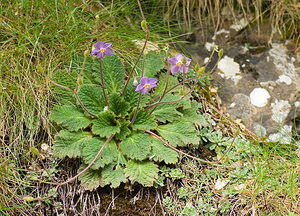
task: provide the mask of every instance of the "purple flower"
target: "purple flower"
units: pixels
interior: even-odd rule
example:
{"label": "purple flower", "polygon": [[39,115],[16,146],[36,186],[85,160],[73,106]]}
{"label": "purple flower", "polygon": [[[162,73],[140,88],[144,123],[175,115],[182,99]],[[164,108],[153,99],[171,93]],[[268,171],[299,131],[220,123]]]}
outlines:
{"label": "purple flower", "polygon": [[[183,55],[182,55],[178,53],[175,57],[169,58],[168,60],[171,65],[171,72],[173,75],[177,73],[178,71],[183,72],[183,62],[182,64]],[[191,59],[187,57],[186,56],[185,72],[186,73],[187,73],[188,67],[190,64],[191,63]]]}
{"label": "purple flower", "polygon": [[101,41],[98,41],[95,45],[96,48],[92,50],[91,54],[94,55],[98,55],[96,56],[100,59],[104,57],[105,55],[109,56],[113,55],[113,52],[111,48],[109,47],[113,44],[111,43],[105,43]]}
{"label": "purple flower", "polygon": [[146,94],[147,91],[152,88],[156,87],[158,85],[156,85],[158,81],[156,78],[152,78],[148,79],[148,77],[142,77],[140,81],[140,83],[137,87],[135,91],[141,91],[142,94]]}

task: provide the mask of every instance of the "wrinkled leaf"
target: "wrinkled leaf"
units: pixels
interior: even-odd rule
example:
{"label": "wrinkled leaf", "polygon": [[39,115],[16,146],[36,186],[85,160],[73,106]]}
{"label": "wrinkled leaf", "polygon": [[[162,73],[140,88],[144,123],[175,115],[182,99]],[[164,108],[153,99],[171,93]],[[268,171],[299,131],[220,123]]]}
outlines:
{"label": "wrinkled leaf", "polygon": [[92,134],[85,132],[80,131],[76,132],[70,132],[65,130],[61,130],[57,136],[56,135],[55,140],[53,148],[53,152],[54,156],[55,156],[62,159],[66,157],[67,156],[71,158],[75,158],[81,156],[82,152],[82,151],[88,140],[92,138]]}
{"label": "wrinkled leaf", "polygon": [[136,133],[132,133],[132,135],[128,137],[120,143],[120,148],[123,153],[124,154],[128,157],[132,159],[140,160],[144,160],[150,152],[151,148],[151,139],[148,134],[145,134],[145,132],[134,132]]}
{"label": "wrinkled leaf", "polygon": [[102,174],[105,184],[112,184],[110,185],[112,188],[116,188],[119,187],[120,183],[123,182],[125,182],[124,183],[128,181],[126,177],[125,178],[125,173],[123,168],[116,164],[111,164],[107,166],[102,170]]}
{"label": "wrinkled leaf", "polygon": [[120,132],[120,127],[121,127],[120,123],[116,120],[115,119],[115,115],[112,113],[108,111],[104,112],[101,112],[98,117],[98,119],[93,120],[92,132],[95,134],[99,135],[102,137],[106,137],[106,138],[110,137],[111,134],[115,134]]}
{"label": "wrinkled leaf", "polygon": [[91,119],[87,116],[85,115],[81,109],[71,106],[56,106],[53,110],[50,116],[50,119],[58,124],[59,124],[68,129],[71,131],[76,131],[80,129],[86,128],[91,122]]}
{"label": "wrinkled leaf", "polygon": [[157,162],[160,162],[165,161],[166,164],[174,164],[178,162],[178,153],[170,148],[164,145],[163,142],[158,139],[153,137],[152,140],[152,147],[151,151],[148,157]]}
{"label": "wrinkled leaf", "polygon": [[124,97],[121,97],[119,93],[114,93],[109,96],[109,100],[110,110],[112,110],[116,116],[126,116],[127,114],[127,112],[130,108],[130,104],[124,101]]}
{"label": "wrinkled leaf", "polygon": [[153,182],[157,179],[159,170],[157,165],[150,161],[136,161],[132,160],[128,162],[128,165],[126,169],[125,170],[125,175],[127,178],[128,176],[132,183],[134,182],[137,182],[147,187],[149,187],[153,186]]}
{"label": "wrinkled leaf", "polygon": [[[160,71],[163,67],[163,63],[160,57],[157,53],[153,51],[149,51],[145,57],[144,72],[144,76],[148,77],[149,78],[154,78],[155,74]],[[143,74],[142,73],[143,57],[141,57],[137,65],[136,69],[139,75]]]}
{"label": "wrinkled leaf", "polygon": [[[118,153],[116,144],[112,139],[104,148],[96,161],[91,167],[91,169],[96,169],[103,168],[104,166],[109,164],[116,160],[118,156]],[[84,148],[82,153],[84,162],[87,164],[91,163],[94,159],[105,142],[107,140],[103,139],[94,138],[90,139],[89,139]]]}
{"label": "wrinkled leaf", "polygon": [[[143,110],[144,109],[139,109],[138,113],[137,114],[136,118],[133,124],[132,123],[132,127],[133,129],[144,130],[148,130],[155,129],[157,126],[155,119],[154,121],[154,116],[152,115],[148,112]],[[134,109],[131,116],[131,120],[133,115],[135,111],[135,110]]]}
{"label": "wrinkled leaf", "polygon": [[[100,187],[104,187],[105,185],[105,183],[101,174],[101,171],[99,170],[87,169],[83,174],[78,177],[79,181],[81,181],[81,185],[83,185],[83,186],[91,191],[94,189],[98,188],[100,185]],[[83,169],[87,167],[87,165],[83,164],[82,164],[78,170],[78,173],[82,171]]]}

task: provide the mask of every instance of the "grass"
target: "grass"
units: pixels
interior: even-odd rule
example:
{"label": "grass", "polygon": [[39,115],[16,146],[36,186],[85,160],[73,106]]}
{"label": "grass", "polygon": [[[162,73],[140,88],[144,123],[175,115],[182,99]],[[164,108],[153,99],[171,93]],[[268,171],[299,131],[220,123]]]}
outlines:
{"label": "grass", "polygon": [[[36,196],[50,188],[44,188],[30,180],[32,173],[40,173],[42,170],[37,159],[29,150],[33,147],[40,149],[41,144],[46,143],[51,146],[52,141],[52,131],[48,116],[54,101],[51,92],[51,86],[46,78],[71,59],[74,54],[82,53],[87,49],[91,50],[96,38],[96,22],[95,15],[99,13],[101,22],[101,39],[106,42],[112,42],[115,50],[120,53],[129,64],[138,51],[131,40],[144,40],[145,34],[139,27],[141,19],[136,4],[129,0],[123,1],[100,1],[90,1],[86,4],[79,0],[67,1],[36,0],[26,1],[15,1],[4,0],[0,6],[0,54],[1,58],[0,67],[0,143],[0,215],[34,215],[38,208],[36,204],[26,203],[22,198],[27,195]],[[236,167],[228,167],[210,168],[184,158],[180,166],[185,178],[181,177],[181,187],[172,172],[173,182],[171,186],[173,191],[169,192],[169,201],[175,210],[183,210],[187,212],[200,211],[212,211],[214,201],[223,203],[224,207],[217,207],[217,211],[230,209],[230,205],[240,206],[241,211],[249,212],[254,210],[264,212],[270,212],[274,210],[281,213],[297,212],[299,196],[299,178],[296,174],[299,170],[299,157],[295,157],[293,148],[286,150],[284,155],[280,144],[275,147],[262,146],[262,153],[248,154],[245,161],[252,177],[247,179],[237,176],[229,183],[234,184],[244,184],[248,181],[246,192],[231,192],[232,188],[221,191],[213,190],[217,177],[228,178],[230,172],[236,171]],[[169,22],[169,26],[179,26],[173,21],[168,21],[172,13],[177,14],[178,20],[182,20],[179,1],[170,1],[154,0],[146,6],[145,10],[151,33],[151,40],[160,44],[169,40],[160,35],[165,34],[169,30],[161,24],[164,21]],[[183,19],[191,25],[197,11],[190,10],[183,12]],[[294,14],[292,19],[286,24],[287,34],[293,35],[295,22],[299,17]],[[208,5],[198,11],[202,17],[212,10],[214,15],[217,11],[209,1]],[[156,8],[163,4],[167,4],[165,17],[161,20],[161,11]],[[54,162],[50,154],[44,161],[49,169]],[[197,6],[195,1],[182,1],[190,7]],[[207,18],[210,24],[216,25],[218,21],[211,17]],[[279,19],[277,24],[285,23],[287,19]],[[287,6],[287,10],[282,15],[294,10]],[[221,148],[224,153],[228,145]],[[235,211],[239,211],[238,207],[234,207]]]}

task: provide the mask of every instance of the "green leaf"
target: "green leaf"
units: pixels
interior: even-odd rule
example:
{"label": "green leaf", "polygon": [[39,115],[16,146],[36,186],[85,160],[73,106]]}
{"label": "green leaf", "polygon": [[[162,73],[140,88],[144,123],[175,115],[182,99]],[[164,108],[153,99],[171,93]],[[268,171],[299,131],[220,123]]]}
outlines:
{"label": "green leaf", "polygon": [[121,127],[120,123],[116,120],[114,114],[108,111],[104,111],[106,112],[101,112],[98,117],[98,119],[93,120],[92,132],[97,135],[108,138],[111,134],[115,134],[120,132],[120,127]]}
{"label": "green leaf", "polygon": [[[109,164],[116,160],[118,156],[118,152],[116,144],[112,139],[104,148],[100,154],[100,155],[96,161],[91,167],[91,169],[96,169],[103,168],[104,166]],[[83,149],[83,154],[82,152],[84,162],[89,165],[94,159],[105,142],[107,140],[103,139],[93,138],[88,140],[84,148]]]}
{"label": "green leaf", "polygon": [[191,108],[186,109],[180,108],[177,110],[183,114],[181,121],[191,122],[197,126],[201,127],[205,127],[209,125],[208,124],[206,120],[202,115],[197,113],[198,109],[198,106],[196,101],[192,101],[191,104]]}
{"label": "green leaf", "polygon": [[[77,74],[78,73],[72,73],[66,69],[64,70],[59,70],[55,71],[51,78],[52,80],[58,84],[65,86],[71,89],[72,90],[74,90],[76,86]],[[57,86],[53,84],[53,94],[57,102],[63,105],[63,104],[74,105],[76,104],[76,100],[74,95],[72,92],[65,89],[61,87]]]}
{"label": "green leaf", "polygon": [[127,167],[125,170],[125,176],[130,178],[128,179],[130,179],[132,183],[135,182],[137,182],[147,187],[149,187],[153,186],[153,182],[158,178],[158,173],[159,169],[158,169],[157,165],[150,161],[138,161],[130,160]]}
{"label": "green leaf", "polygon": [[178,153],[170,148],[164,145],[163,142],[156,138],[152,138],[152,148],[150,153],[149,156],[151,159],[157,162],[160,162],[165,161],[166,164],[174,164],[178,162]]}
{"label": "green leaf", "polygon": [[120,143],[120,149],[122,152],[124,154],[129,157],[129,158],[138,160],[142,160],[146,159],[148,154],[150,153],[151,147],[151,139],[148,134],[145,134],[145,132],[134,132],[136,133],[132,133],[132,135],[128,137]]}
{"label": "green leaf", "polygon": [[53,148],[53,152],[54,156],[55,156],[62,159],[66,157],[67,156],[71,158],[75,158],[81,156],[82,152],[82,150],[87,142],[88,142],[88,140],[92,138],[92,134],[85,132],[80,131],[78,132],[70,132],[65,130],[61,130],[57,136],[56,135],[55,140]]}
{"label": "green leaf", "polygon": [[[97,58],[94,58],[90,56],[87,56],[85,64],[84,69],[82,73],[83,79],[84,84],[98,84],[100,83],[95,80],[100,71],[99,62]],[[82,65],[84,61],[84,55],[74,55],[71,62],[69,62],[66,66],[66,68],[71,68],[71,71],[73,71],[77,73],[79,75],[82,69]]]}
{"label": "green leaf", "polygon": [[[159,81],[156,88],[155,89],[155,96],[157,96],[163,94],[165,88],[167,77],[167,73],[162,73],[159,78]],[[169,78],[167,90],[179,83],[176,77],[169,75]],[[179,89],[181,89],[181,86],[177,86],[177,87],[170,91],[169,94],[175,92],[179,92]]]}
{"label": "green leaf", "polygon": [[[143,110],[144,109],[139,109],[138,113],[137,114],[136,119],[132,125],[132,128],[136,130],[148,130],[155,129],[157,126],[155,119],[154,121],[154,116],[149,113],[148,112]],[[132,119],[133,113],[134,115],[135,110],[134,109],[130,118]]]}
{"label": "green leaf", "polygon": [[97,115],[103,110],[106,105],[101,87],[98,85],[92,84],[88,84],[90,85],[83,85],[80,90],[78,94],[78,96],[81,101],[89,112],[94,113],[92,114]]}
{"label": "green leaf", "polygon": [[[158,71],[159,72],[163,67],[163,63],[160,57],[157,53],[153,51],[149,51],[147,55],[145,57],[144,72],[144,76],[148,77],[149,78],[154,78],[154,77]],[[139,75],[143,74],[142,73],[143,58],[142,56],[138,63],[136,69]]]}
{"label": "green leaf", "polygon": [[87,116],[85,115],[81,109],[71,106],[55,106],[50,116],[50,120],[54,121],[58,124],[59,124],[68,129],[71,131],[76,131],[80,129],[86,128],[91,123],[91,119]]}
{"label": "green leaf", "polygon": [[115,138],[119,140],[124,140],[129,134],[130,136],[131,131],[128,127],[130,123],[127,121],[123,121],[125,122],[121,123],[120,132],[115,135]]}
{"label": "green leaf", "polygon": [[[124,95],[125,101],[129,103],[131,107],[136,107],[138,102],[139,96],[139,92],[136,92],[135,90],[136,88],[137,87],[132,84],[133,83],[133,79],[131,79],[127,87]],[[150,97],[148,92],[147,94],[141,96],[140,107],[144,107],[148,102]]]}
{"label": "green leaf", "polygon": [[125,116],[127,115],[127,111],[131,108],[130,107],[129,103],[125,102],[124,97],[121,97],[119,93],[114,93],[109,96],[109,100],[110,110],[112,110],[115,114],[117,116]]}
{"label": "green leaf", "polygon": [[199,142],[198,133],[193,124],[189,122],[179,121],[175,121],[175,122],[164,125],[162,125],[158,126],[157,130],[164,139],[167,140],[169,144],[175,147],[178,146],[185,146],[189,144],[199,144]]}
{"label": "green leaf", "polygon": [[113,188],[115,188],[119,187],[120,183],[122,182],[126,183],[128,180],[125,176],[125,174],[124,169],[120,166],[116,164],[111,164],[107,166],[102,170],[102,174],[105,184],[111,184],[112,189]]}
{"label": "green leaf", "polygon": [[[152,114],[153,115],[154,115],[156,119],[164,123],[168,122],[166,121],[172,122],[172,121],[180,119],[180,117],[183,115],[175,109],[180,106],[180,103],[167,103],[165,104],[161,104],[157,106],[157,107]],[[176,100],[180,98],[180,96],[176,96],[168,94],[166,94],[162,100],[163,101],[161,102],[172,101]],[[149,109],[152,110],[153,108]]]}
{"label": "green leaf", "polygon": [[[102,70],[104,83],[104,87],[111,93],[116,92],[121,92],[123,89],[123,82],[125,75],[125,71],[124,67],[116,53],[113,54],[115,55],[109,56],[105,56],[105,57],[101,59]],[[97,75],[98,77],[99,82],[100,80],[100,70]]]}
{"label": "green leaf", "polygon": [[[88,169],[83,174],[78,177],[79,180],[83,186],[91,191],[94,189],[98,188],[99,186],[104,187],[105,185],[105,183],[100,170],[96,170]],[[87,167],[87,165],[83,164],[82,164],[78,170],[78,173],[80,173],[83,169]]]}

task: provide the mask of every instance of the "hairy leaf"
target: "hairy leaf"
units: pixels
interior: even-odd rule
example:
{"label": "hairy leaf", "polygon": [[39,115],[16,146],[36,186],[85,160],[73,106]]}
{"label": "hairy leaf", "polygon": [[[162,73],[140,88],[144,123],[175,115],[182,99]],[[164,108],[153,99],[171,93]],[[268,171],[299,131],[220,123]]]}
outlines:
{"label": "hairy leaf", "polygon": [[158,175],[158,169],[157,165],[150,161],[136,161],[132,160],[128,162],[128,165],[126,169],[125,170],[125,176],[130,178],[128,179],[130,179],[132,183],[135,182],[137,182],[147,187],[149,187],[153,186],[153,182],[157,179]]}
{"label": "hairy leaf", "polygon": [[129,134],[130,136],[131,130],[129,130],[128,125],[129,127],[129,122],[127,121],[123,121],[125,122],[121,123],[120,132],[115,135],[115,138],[119,140],[124,140]]}
{"label": "hairy leaf", "polygon": [[[91,169],[97,169],[101,167],[102,168],[106,165],[111,163],[117,159],[118,155],[117,147],[115,142],[112,139],[104,148],[100,155],[96,161],[91,167]],[[107,140],[103,139],[94,138],[90,139],[89,139],[84,148],[82,153],[84,162],[87,164],[91,163],[105,142]]]}
{"label": "hairy leaf", "polygon": [[78,94],[79,98],[89,112],[94,113],[92,114],[97,115],[103,110],[106,105],[101,87],[98,85],[92,84],[88,84],[90,85],[83,85],[80,90]]}
{"label": "hairy leaf", "polygon": [[163,142],[158,139],[153,137],[152,140],[152,148],[150,153],[149,156],[151,159],[157,162],[160,162],[165,161],[166,164],[173,164],[177,163],[178,159],[178,153],[170,148],[164,145]]}
{"label": "hairy leaf", "polygon": [[82,110],[76,107],[72,106],[55,106],[50,116],[50,119],[55,122],[70,130],[71,131],[76,131],[80,129],[86,128],[91,122],[90,118],[84,114]]}
{"label": "hairy leaf", "polygon": [[[148,77],[149,78],[154,78],[155,74],[160,71],[163,67],[163,63],[159,55],[157,54],[153,51],[149,51],[147,55],[145,57],[144,72],[144,76]],[[139,75],[143,74],[142,73],[143,57],[139,60],[136,69]]]}
{"label": "hairy leaf", "polygon": [[151,139],[148,134],[146,134],[143,132],[135,132],[130,136],[128,137],[120,143],[120,148],[123,153],[124,154],[130,158],[133,159],[140,160],[144,160],[150,152],[151,148]]}
{"label": "hairy leaf", "polygon": [[177,110],[183,114],[181,121],[191,122],[195,124],[195,125],[200,127],[204,127],[208,126],[208,124],[206,120],[202,115],[197,113],[198,109],[198,106],[196,101],[192,101],[191,104],[191,108],[185,109],[181,108]]}
{"label": "hairy leaf", "polygon": [[[100,170],[96,170],[88,169],[83,174],[78,177],[79,180],[83,186],[91,191],[94,189],[98,188],[99,186],[104,187],[105,185],[105,183]],[[88,165],[82,164],[78,170],[78,173],[82,171],[83,169],[87,167],[87,166]]]}
{"label": "hairy leaf", "polygon": [[198,133],[193,124],[189,122],[179,121],[175,121],[175,122],[168,124],[164,125],[160,125],[157,129],[161,136],[166,140],[167,140],[169,144],[175,147],[178,146],[185,146],[188,144],[199,144],[199,138],[197,137]]}
{"label": "hairy leaf", "polygon": [[[150,112],[145,111],[142,109],[140,109],[137,114],[136,119],[132,125],[133,130],[134,129],[143,130],[148,130],[155,129],[157,126],[155,119],[154,121],[154,116],[149,113]],[[131,116],[131,120],[133,115],[135,111],[135,110],[134,109]]]}
{"label": "hairy leaf", "polygon": [[93,120],[92,132],[95,134],[108,138],[111,134],[115,134],[120,132],[120,127],[121,127],[120,123],[116,120],[115,119],[115,115],[112,113],[108,111],[104,112],[101,112],[98,117],[98,119]]}
{"label": "hairy leaf", "polygon": [[[118,56],[115,52],[114,55],[110,56],[105,56],[105,58],[102,58],[101,61],[102,69],[104,84],[105,89],[107,89],[109,93],[117,92],[121,92],[123,85],[124,87],[123,82],[125,74],[125,69]],[[100,69],[97,75],[99,82],[100,80]]]}
{"label": "hairy leaf", "polygon": [[121,97],[119,93],[114,93],[109,96],[109,100],[110,110],[112,110],[113,111],[115,115],[120,116],[125,116],[127,115],[127,111],[131,108],[130,107],[129,103],[125,102],[123,97]]}
{"label": "hairy leaf", "polygon": [[120,166],[116,164],[111,164],[107,166],[102,170],[102,174],[105,184],[111,184],[112,189],[113,188],[115,188],[119,187],[120,183],[122,182],[126,183],[128,180],[125,176],[125,174],[124,169]]}
{"label": "hairy leaf", "polygon": [[92,138],[92,134],[85,132],[80,131],[78,132],[70,132],[65,130],[61,130],[57,136],[55,138],[55,142],[53,148],[53,152],[54,156],[55,156],[62,159],[67,156],[71,158],[75,158],[81,156],[82,152],[82,151],[88,140]]}

